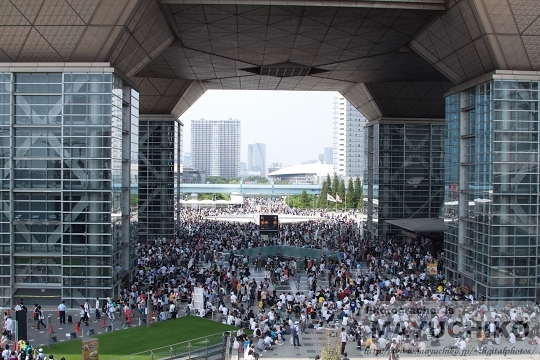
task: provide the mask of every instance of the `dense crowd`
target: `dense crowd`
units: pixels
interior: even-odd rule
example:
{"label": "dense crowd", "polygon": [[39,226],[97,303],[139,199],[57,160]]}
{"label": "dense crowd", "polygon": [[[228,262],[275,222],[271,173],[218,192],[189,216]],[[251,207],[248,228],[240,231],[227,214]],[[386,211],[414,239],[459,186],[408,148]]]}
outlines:
{"label": "dense crowd", "polygon": [[[300,335],[310,329],[328,329],[341,338],[343,354],[347,343],[353,342],[357,348],[367,349],[375,355],[384,350],[426,351],[427,347],[438,347],[443,335],[453,335],[452,347],[464,352],[471,343],[478,352],[486,351],[485,346],[501,344],[501,338],[510,343],[527,340],[534,344],[538,342],[537,307],[511,305],[501,308],[489,306],[467,289],[444,280],[444,254],[427,241],[411,243],[382,239],[375,240],[363,238],[354,212],[328,212],[324,210],[303,210],[291,208],[280,200],[246,199],[242,206],[224,208],[182,209],[177,230],[172,238],[137,244],[137,268],[132,285],[122,290],[118,299],[96,300],[95,308],[112,318],[117,306],[122,316],[143,315],[149,303],[151,313],[159,320],[174,318],[181,312],[211,317],[239,327],[235,347],[242,351],[244,342],[249,340],[243,329],[253,330],[255,337],[250,346],[249,356],[255,358],[273,346],[285,344],[288,337],[294,346],[300,346]],[[263,238],[258,235],[258,226],[253,223],[218,222],[208,217],[227,215],[240,215],[249,213],[313,216],[314,220],[280,225],[279,237]],[[301,247],[321,247],[335,251],[338,255],[294,260],[286,257],[252,258],[246,255],[235,255],[230,251],[273,245],[287,245]],[[204,303],[194,303],[194,287],[203,287]],[[81,322],[90,316],[90,304],[85,304],[81,311]],[[436,264],[438,272],[430,276],[427,271],[427,263]],[[253,276],[253,272],[264,270],[264,279],[257,281]],[[519,325],[506,329],[506,323],[519,321]],[[278,291],[284,284],[289,291]]]}

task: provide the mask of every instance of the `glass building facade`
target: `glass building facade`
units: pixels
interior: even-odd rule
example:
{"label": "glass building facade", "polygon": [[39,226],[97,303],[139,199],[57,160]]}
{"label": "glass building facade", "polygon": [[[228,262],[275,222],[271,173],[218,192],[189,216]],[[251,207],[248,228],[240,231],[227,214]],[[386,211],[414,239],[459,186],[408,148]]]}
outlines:
{"label": "glass building facade", "polygon": [[[374,238],[400,236],[401,230],[387,223],[386,220],[416,218],[434,218],[439,216],[444,196],[444,122],[440,120],[410,121],[403,119],[381,119],[368,127],[368,148],[371,149],[368,155],[368,215],[367,227],[368,235]],[[378,184],[378,202],[374,201],[374,189]]]}
{"label": "glass building facade", "polygon": [[130,188],[134,179],[130,175],[130,159],[138,159],[138,93],[113,74],[113,69],[102,64],[77,70],[75,64],[70,64],[69,71],[51,66],[43,73],[34,67],[32,73],[21,63],[0,74],[0,167],[1,175],[0,242],[0,306],[11,306],[14,299],[23,298],[29,303],[56,305],[64,298],[68,306],[76,306],[88,298],[114,296],[116,288],[130,267]]}
{"label": "glass building facade", "polygon": [[175,224],[175,197],[180,189],[178,181],[181,177],[176,174],[181,155],[182,123],[175,117],[171,115],[140,115],[140,154],[138,171],[139,175],[139,207],[138,211],[139,227],[138,240],[142,241],[157,240],[174,238]]}
{"label": "glass building facade", "polygon": [[471,288],[478,297],[483,296],[490,302],[506,303],[512,300],[535,301],[538,284],[539,164],[539,92],[540,76],[536,73],[520,72],[511,76],[501,72],[495,72],[490,80],[484,79],[476,84],[457,90],[446,98],[447,139],[445,161],[446,172],[445,203],[443,215],[446,221],[445,242],[446,277],[452,282]]}

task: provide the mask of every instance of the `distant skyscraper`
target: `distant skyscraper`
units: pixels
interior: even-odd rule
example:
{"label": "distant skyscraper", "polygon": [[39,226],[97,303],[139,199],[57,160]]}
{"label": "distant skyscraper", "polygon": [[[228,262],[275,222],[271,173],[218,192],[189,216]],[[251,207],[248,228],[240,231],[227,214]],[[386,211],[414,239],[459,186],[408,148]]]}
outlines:
{"label": "distant skyscraper", "polygon": [[363,178],[367,163],[364,150],[366,145],[365,141],[367,131],[364,127],[368,120],[351,104],[344,97],[334,97],[334,109],[333,138],[334,142],[333,153],[333,158],[334,170],[338,175],[347,178],[360,176],[359,177]]}
{"label": "distant skyscraper", "polygon": [[240,121],[231,119],[227,120],[209,120],[201,119],[199,120],[192,120],[191,135],[191,143],[192,167],[200,171],[204,171],[207,176],[237,177],[239,173],[240,151]]}
{"label": "distant skyscraper", "polygon": [[266,176],[266,144],[262,143],[257,143],[253,144],[248,144],[248,171],[259,171],[261,174],[261,176]]}
{"label": "distant skyscraper", "polygon": [[188,168],[192,166],[192,156],[190,152],[186,152],[184,155],[183,160],[183,166],[186,168]]}
{"label": "distant skyscraper", "polygon": [[333,148],[331,147],[325,147],[324,150],[324,157],[322,161],[326,162],[328,164],[333,164]]}
{"label": "distant skyscraper", "polygon": [[245,162],[240,162],[240,165],[239,176],[242,177],[246,176],[247,172],[247,163]]}

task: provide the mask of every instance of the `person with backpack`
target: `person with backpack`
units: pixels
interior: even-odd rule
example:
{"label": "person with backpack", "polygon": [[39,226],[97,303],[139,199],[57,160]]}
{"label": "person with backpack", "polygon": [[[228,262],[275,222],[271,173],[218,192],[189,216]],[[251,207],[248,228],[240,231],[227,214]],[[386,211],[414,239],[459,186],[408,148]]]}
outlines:
{"label": "person with backpack", "polygon": [[33,348],[29,342],[27,342],[25,347],[24,348],[24,352],[26,356],[26,359],[31,360],[33,359]]}

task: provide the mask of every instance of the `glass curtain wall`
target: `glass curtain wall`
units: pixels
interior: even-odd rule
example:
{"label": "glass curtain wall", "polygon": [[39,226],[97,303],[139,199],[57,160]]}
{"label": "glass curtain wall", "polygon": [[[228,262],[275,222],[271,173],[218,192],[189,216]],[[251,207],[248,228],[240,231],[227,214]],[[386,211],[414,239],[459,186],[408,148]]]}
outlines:
{"label": "glass curtain wall", "polygon": [[10,164],[11,154],[11,135],[12,131],[11,122],[11,116],[12,108],[11,104],[12,82],[12,74],[8,73],[0,73],[0,185],[0,285],[0,307],[7,307],[10,305],[11,293],[11,283],[12,277],[11,271],[12,265],[11,230],[11,168]]}
{"label": "glass curtain wall", "polygon": [[437,123],[396,123],[386,120],[374,125],[371,137],[378,143],[373,145],[372,177],[369,181],[373,184],[378,184],[378,209],[372,213],[372,223],[371,232],[378,237],[393,237],[399,235],[402,231],[387,224],[385,220],[394,219],[421,218],[438,218],[444,196],[444,126],[441,122]]}
{"label": "glass curtain wall", "polygon": [[139,241],[148,241],[174,238],[175,224],[174,220],[175,214],[175,165],[179,162],[178,155],[179,138],[181,124],[178,119],[170,115],[143,115],[140,120],[140,149],[141,153],[139,164],[139,223],[142,225],[139,232]]}
{"label": "glass curtain wall", "polygon": [[[113,296],[120,279],[112,273],[130,270],[129,258],[114,255],[119,246],[129,241],[130,160],[131,150],[138,152],[138,93],[128,87],[124,87],[121,80],[111,73],[100,72],[92,73],[31,73],[18,72],[0,75],[0,170],[2,174],[0,192],[2,210],[0,221],[0,305],[9,303],[15,298],[23,297],[30,303],[45,305],[57,305],[64,298],[69,306],[76,306],[88,298]],[[117,222],[112,223],[111,214],[117,210],[123,215]],[[122,139],[126,137],[134,139],[135,147]]]}
{"label": "glass curtain wall", "polygon": [[539,148],[538,109],[539,104],[538,81],[499,80],[495,79],[447,97],[447,131],[448,135],[446,162],[446,194],[444,215],[448,225],[445,234],[445,252],[450,260],[447,274],[450,279],[464,285],[489,301],[505,303],[517,299],[532,301],[536,299],[538,267],[538,182],[539,178],[538,159]]}

